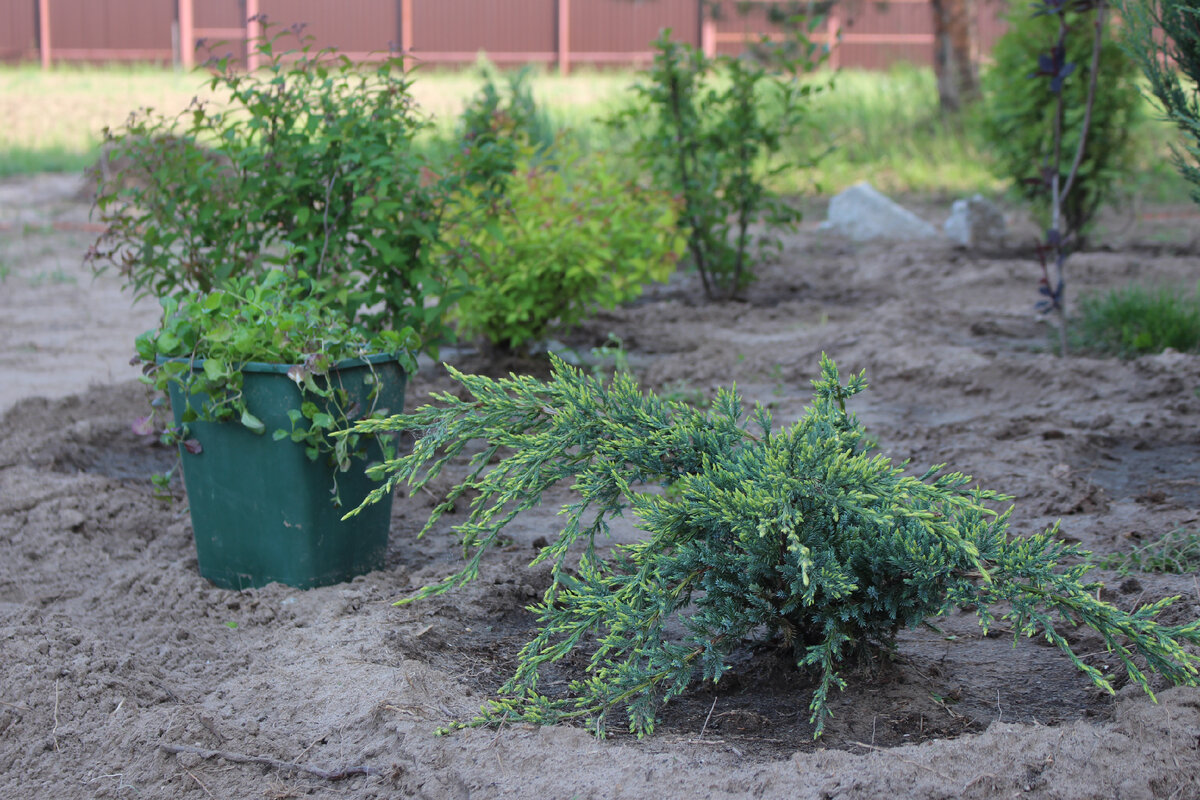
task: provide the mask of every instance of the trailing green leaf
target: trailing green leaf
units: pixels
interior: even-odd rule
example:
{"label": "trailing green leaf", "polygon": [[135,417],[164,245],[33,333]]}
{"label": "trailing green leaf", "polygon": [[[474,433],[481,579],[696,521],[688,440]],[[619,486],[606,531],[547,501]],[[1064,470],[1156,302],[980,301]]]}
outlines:
{"label": "trailing green leaf", "polygon": [[[579,497],[563,509],[566,525],[533,562],[549,562],[553,578],[536,612],[539,631],[521,650],[517,670],[470,725],[522,721],[543,724],[582,717],[597,734],[605,733],[609,713],[623,710],[638,736],[651,732],[660,707],[698,680],[719,681],[734,648],[767,632],[790,648],[797,667],[818,677],[810,708],[818,736],[829,713],[829,691],[845,687],[842,671],[857,659],[894,646],[897,632],[957,607],[975,610],[985,630],[1002,618],[1017,636],[1044,635],[1097,685],[1111,692],[1109,678],[1077,656],[1056,626],[1080,623],[1096,629],[1122,662],[1130,679],[1148,691],[1147,668],[1179,684],[1196,685],[1198,657],[1183,646],[1200,643],[1200,623],[1170,626],[1155,620],[1170,598],[1127,613],[1098,600],[1080,550],[1057,539],[1057,528],[1027,537],[1008,536],[1009,512],[997,513],[991,505],[1009,498],[970,486],[970,477],[936,467],[918,477],[873,450],[857,417],[846,410],[846,401],[866,387],[862,374],[842,383],[833,361],[823,357],[812,404],[794,426],[776,431],[769,412],[759,405],[747,415],[735,390],[721,390],[708,412],[642,392],[629,374],[618,374],[607,385],[555,359],[549,382],[518,376],[499,381],[455,372],[468,396],[438,395],[440,406],[354,427],[360,433],[406,430],[419,434],[412,453],[375,469],[386,480],[367,503],[403,484],[424,488],[475,439],[487,445],[470,458],[468,474],[431,513],[426,531],[467,491],[476,493],[466,520],[457,525],[466,561],[462,569],[400,602],[411,602],[457,587],[477,576],[481,559],[514,516],[538,505],[546,489],[565,482]],[[541,668],[575,651],[587,654],[587,668],[563,696],[540,689]],[[615,515],[631,512],[646,538],[605,552],[597,546]]]}

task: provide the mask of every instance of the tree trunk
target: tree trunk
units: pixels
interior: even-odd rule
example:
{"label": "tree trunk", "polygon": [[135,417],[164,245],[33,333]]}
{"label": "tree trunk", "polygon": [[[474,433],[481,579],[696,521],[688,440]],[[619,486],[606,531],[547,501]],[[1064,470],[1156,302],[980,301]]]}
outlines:
{"label": "tree trunk", "polygon": [[974,0],[931,0],[934,34],[934,68],[938,86],[940,108],[943,113],[955,113],[980,96],[977,66],[974,59],[975,45]]}

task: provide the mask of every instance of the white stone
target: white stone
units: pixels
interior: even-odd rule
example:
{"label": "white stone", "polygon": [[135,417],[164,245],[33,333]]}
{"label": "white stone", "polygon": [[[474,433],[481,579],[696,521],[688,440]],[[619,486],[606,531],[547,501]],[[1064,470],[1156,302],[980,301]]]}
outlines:
{"label": "white stone", "polygon": [[879,239],[902,240],[915,240],[936,238],[940,235],[935,227],[880,193],[867,182],[862,182],[843,191],[830,200],[827,220],[821,227],[859,241]]}
{"label": "white stone", "polygon": [[1003,242],[1007,232],[1004,216],[1000,209],[981,195],[977,194],[970,198],[957,200],[952,207],[950,215],[943,226],[944,233],[957,243],[971,247],[982,245],[995,245]]}

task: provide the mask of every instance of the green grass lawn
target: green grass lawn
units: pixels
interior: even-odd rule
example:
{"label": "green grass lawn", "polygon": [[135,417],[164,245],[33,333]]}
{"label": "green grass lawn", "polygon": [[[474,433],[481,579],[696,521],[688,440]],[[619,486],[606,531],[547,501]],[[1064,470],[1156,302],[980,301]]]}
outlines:
{"label": "green grass lawn", "polygon": [[150,106],[162,111],[182,110],[198,92],[202,76],[148,67],[58,68],[45,72],[33,66],[0,67],[0,119],[7,121],[0,129],[0,176],[33,172],[78,170],[94,162],[104,126],[119,126],[135,108]]}
{"label": "green grass lawn", "polygon": [[[881,73],[843,71],[834,76],[833,89],[817,95],[812,104],[810,133],[790,144],[801,158],[821,155],[815,167],[785,176],[779,188],[795,194],[829,194],[865,179],[887,192],[932,194],[1000,193],[1005,185],[989,171],[989,159],[969,116],[949,125],[939,117],[933,71],[908,67]],[[184,110],[195,96],[212,99],[203,74],[144,67],[59,67],[47,72],[31,66],[0,68],[0,134],[0,176],[48,171],[79,170],[94,162],[104,126],[119,126],[132,110],[149,106],[164,114]],[[557,124],[575,130],[588,147],[611,145],[611,133],[596,121],[632,98],[628,88],[637,76],[630,71],[578,71],[567,79],[547,72],[534,78],[535,92]],[[1187,191],[1169,162],[1169,143],[1175,139],[1173,129],[1152,117],[1138,131],[1145,141],[1141,163],[1125,188],[1152,200],[1185,200]],[[448,136],[465,102],[481,86],[478,71],[417,71],[413,95],[436,121],[435,135]],[[811,79],[828,83],[827,73]]]}

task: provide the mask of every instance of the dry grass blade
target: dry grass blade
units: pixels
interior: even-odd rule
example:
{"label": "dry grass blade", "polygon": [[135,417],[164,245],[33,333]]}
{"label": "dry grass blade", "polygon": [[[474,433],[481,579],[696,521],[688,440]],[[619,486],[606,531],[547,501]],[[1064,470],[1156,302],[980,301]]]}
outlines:
{"label": "dry grass blade", "polygon": [[351,766],[330,770],[304,765],[263,756],[255,756],[226,751],[214,750],[188,746],[163,743],[159,746],[167,752],[176,754],[184,753],[197,755],[204,759],[222,758],[235,763],[248,763],[265,765],[277,769],[305,773],[325,780],[336,781],[358,775],[382,775],[384,770],[368,766]]}

